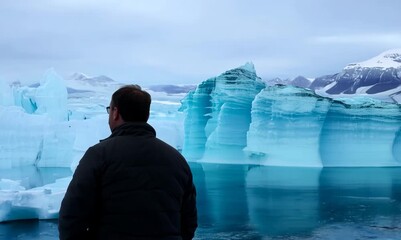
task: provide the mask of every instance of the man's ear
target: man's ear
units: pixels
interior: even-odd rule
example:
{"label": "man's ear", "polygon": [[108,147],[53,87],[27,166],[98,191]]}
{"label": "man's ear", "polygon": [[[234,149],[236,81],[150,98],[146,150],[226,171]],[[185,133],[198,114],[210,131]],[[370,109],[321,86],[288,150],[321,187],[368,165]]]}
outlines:
{"label": "man's ear", "polygon": [[120,119],[121,118],[119,112],[118,108],[116,107],[115,106],[112,112],[112,116],[114,121],[116,121]]}

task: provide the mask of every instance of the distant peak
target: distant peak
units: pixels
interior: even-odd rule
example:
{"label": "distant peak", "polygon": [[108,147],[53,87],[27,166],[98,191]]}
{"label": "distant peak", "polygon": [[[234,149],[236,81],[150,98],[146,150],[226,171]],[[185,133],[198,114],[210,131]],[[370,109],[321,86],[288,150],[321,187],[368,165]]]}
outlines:
{"label": "distant peak", "polygon": [[238,68],[240,68],[246,70],[250,72],[252,72],[256,73],[254,65],[252,62],[248,62],[246,63],[242,66]]}
{"label": "distant peak", "polygon": [[76,80],[83,80],[91,78],[83,73],[79,73],[77,72],[73,74],[67,79]]}
{"label": "distant peak", "polygon": [[389,59],[393,61],[395,61],[401,63],[401,48],[397,49],[392,49],[385,52],[381,54],[383,58]]}
{"label": "distant peak", "polygon": [[354,63],[350,64],[345,68],[348,69],[357,67],[378,68],[401,68],[401,48],[397,49],[394,49],[388,50],[366,61],[365,61],[358,63]]}
{"label": "distant peak", "polygon": [[102,75],[95,77],[91,77],[83,73],[74,73],[67,79],[71,80],[84,82],[93,83],[107,83],[107,82],[111,83],[115,82],[114,80],[104,75]]}

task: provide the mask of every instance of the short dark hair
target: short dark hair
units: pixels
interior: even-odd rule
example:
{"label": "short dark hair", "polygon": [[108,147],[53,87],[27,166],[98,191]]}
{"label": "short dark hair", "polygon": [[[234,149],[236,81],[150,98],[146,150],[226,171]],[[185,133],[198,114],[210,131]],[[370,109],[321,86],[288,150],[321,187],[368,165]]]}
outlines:
{"label": "short dark hair", "polygon": [[143,90],[141,88],[139,85],[127,85],[122,87],[112,94],[112,107],[117,107],[121,116],[124,121],[129,122],[147,122],[149,116],[150,110],[151,98],[150,94]]}

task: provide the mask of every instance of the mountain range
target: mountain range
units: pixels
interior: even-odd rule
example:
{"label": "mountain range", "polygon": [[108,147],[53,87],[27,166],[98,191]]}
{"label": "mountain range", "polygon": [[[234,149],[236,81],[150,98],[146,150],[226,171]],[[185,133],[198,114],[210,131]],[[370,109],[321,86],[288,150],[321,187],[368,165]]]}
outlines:
{"label": "mountain range", "polygon": [[391,102],[401,102],[401,49],[393,49],[382,53],[364,62],[348,64],[341,72],[335,74],[322,76],[315,79],[308,85],[308,79],[300,76],[292,80],[287,80],[273,79],[266,82],[269,84],[274,83],[278,83],[286,85],[291,85],[306,88],[313,90],[320,95],[332,98],[340,98],[356,96],[364,96]]}
{"label": "mountain range", "polygon": [[[365,96],[386,101],[401,103],[401,49],[393,49],[384,52],[366,61],[348,64],[339,72],[334,74],[321,76],[314,79],[310,79],[300,76],[293,79],[284,79],[276,78],[264,81],[267,86],[276,85],[290,85],[310,89],[322,96],[333,98],[340,98],[356,96]],[[115,81],[106,76],[89,77],[81,73],[76,73],[67,78],[67,82],[68,93],[75,93],[85,91],[103,91],[106,89],[115,89],[124,84]],[[150,85],[148,89],[155,92],[163,92],[170,94],[184,93],[194,89],[197,86],[191,85],[164,85]]]}

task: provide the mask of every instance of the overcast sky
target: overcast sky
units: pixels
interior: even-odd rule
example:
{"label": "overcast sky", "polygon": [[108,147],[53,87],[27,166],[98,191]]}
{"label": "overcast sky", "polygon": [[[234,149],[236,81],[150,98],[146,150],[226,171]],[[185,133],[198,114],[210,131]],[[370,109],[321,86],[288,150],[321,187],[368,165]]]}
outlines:
{"label": "overcast sky", "polygon": [[265,79],[277,77],[285,78],[298,76],[313,77],[339,72],[349,63],[366,60],[388,49],[401,48],[401,0],[194,0],[142,0],[0,0],[0,79],[7,81],[38,81],[46,70],[52,67],[62,76],[66,78],[75,72],[81,72],[91,76],[106,75],[118,81],[143,84],[198,83],[252,60],[259,76]]}

